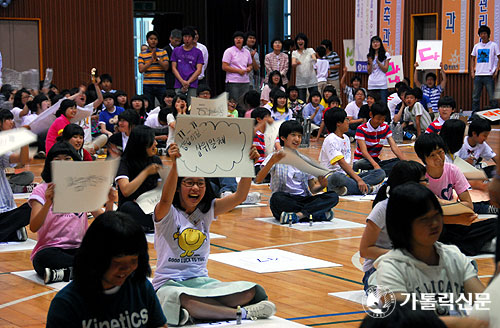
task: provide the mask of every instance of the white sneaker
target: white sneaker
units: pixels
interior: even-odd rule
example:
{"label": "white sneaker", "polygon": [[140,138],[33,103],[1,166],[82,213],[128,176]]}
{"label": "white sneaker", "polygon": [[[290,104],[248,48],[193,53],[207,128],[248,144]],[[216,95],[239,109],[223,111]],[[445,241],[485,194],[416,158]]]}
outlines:
{"label": "white sneaker", "polygon": [[185,308],[181,308],[180,318],[179,322],[179,326],[183,326],[184,325],[188,322],[190,318],[190,314],[189,313]]}
{"label": "white sneaker", "polygon": [[269,301],[261,301],[261,302],[254,304],[246,306],[244,308],[247,312],[246,318],[249,319],[253,320],[269,318],[270,317],[276,313],[276,308],[275,304]]}
{"label": "white sneaker", "polygon": [[378,193],[379,189],[383,186],[385,181],[384,181],[380,183],[375,185],[370,186],[369,193],[367,194],[376,195]]}
{"label": "white sneaker", "polygon": [[225,192],[221,193],[221,198],[223,198],[232,194],[234,193],[230,191],[223,191]]}
{"label": "white sneaker", "polygon": [[246,199],[242,204],[257,204],[261,199],[261,194],[258,192],[249,192]]}

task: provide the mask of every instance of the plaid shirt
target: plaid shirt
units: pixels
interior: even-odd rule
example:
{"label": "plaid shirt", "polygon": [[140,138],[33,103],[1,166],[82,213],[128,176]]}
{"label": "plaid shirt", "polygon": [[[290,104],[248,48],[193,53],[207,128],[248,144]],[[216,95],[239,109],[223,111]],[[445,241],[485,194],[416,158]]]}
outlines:
{"label": "plaid shirt", "polygon": [[[271,179],[270,188],[273,193],[278,191],[287,192],[291,191],[287,188],[288,175],[288,171],[291,166],[284,164],[275,164],[271,170]],[[308,196],[312,195],[309,189],[308,181],[311,177],[311,176],[298,170],[294,177],[295,180],[299,180],[301,185],[303,192],[300,196]]]}
{"label": "plaid shirt", "polygon": [[265,62],[266,76],[265,83],[267,83],[269,74],[273,71],[277,70],[280,72],[282,79],[282,84],[284,85],[288,83],[287,74],[289,66],[288,63],[289,62],[288,57],[285,53],[281,52],[277,57],[274,52],[265,55]]}

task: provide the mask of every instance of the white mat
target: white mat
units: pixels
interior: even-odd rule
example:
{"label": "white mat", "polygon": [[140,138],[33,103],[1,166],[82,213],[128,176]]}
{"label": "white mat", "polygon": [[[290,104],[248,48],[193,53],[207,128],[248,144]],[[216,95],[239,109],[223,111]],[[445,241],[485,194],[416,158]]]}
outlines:
{"label": "white mat", "polygon": [[265,207],[268,205],[264,203],[257,203],[255,204],[241,204],[235,207],[235,209],[243,208],[260,207]]}
{"label": "white mat", "polygon": [[316,268],[337,267],[343,266],[340,264],[326,261],[278,249],[267,249],[263,250],[253,250],[248,251],[224,253],[210,254],[209,259],[258,273],[281,272],[286,271],[310,269]]}
{"label": "white mat", "polygon": [[42,279],[38,276],[34,270],[25,270],[27,271],[22,271],[12,272],[12,274],[16,275],[23,278],[27,279],[37,284],[42,285],[46,287],[51,288],[56,290],[60,290],[66,286],[69,282],[59,282],[46,285],[45,284]]}
{"label": "white mat", "polygon": [[307,327],[307,326],[291,321],[281,318],[274,316],[267,319],[260,319],[255,321],[249,320],[242,320],[241,325],[236,325],[236,320],[228,321],[223,321],[207,323],[201,323],[193,325],[188,325],[183,327],[190,328],[201,327],[206,328],[215,327],[232,327],[239,327],[243,325],[246,327],[261,327],[270,328],[293,327]]}
{"label": "white mat", "polygon": [[475,256],[471,256],[468,258],[475,259],[488,259],[496,257],[493,255],[495,254],[480,254]]}
{"label": "white mat", "polygon": [[492,218],[495,219],[497,218],[497,214],[478,214],[478,219],[488,219]]}
{"label": "white mat", "polygon": [[[226,236],[217,234],[215,233],[210,232],[210,239],[222,239],[226,238]],[[152,233],[150,234],[146,234],[146,238],[148,243],[154,243],[154,234]]]}
{"label": "white mat", "polygon": [[[328,230],[341,229],[364,228],[366,225],[358,223],[336,218],[331,221],[313,222],[311,226],[309,222],[296,223],[292,225],[291,228],[296,230],[303,231],[311,231]],[[264,218],[254,218],[256,220],[280,226],[286,227],[290,227],[288,224],[281,224],[273,217],[266,217]]]}
{"label": "white mat", "polygon": [[343,200],[356,201],[372,201],[375,199],[376,195],[373,195],[370,194],[366,195],[355,195],[339,196],[339,198]]}
{"label": "white mat", "polygon": [[357,303],[362,304],[362,299],[364,294],[365,294],[364,290],[357,290],[355,291],[348,291],[342,292],[328,293],[328,295],[336,297],[353,302]]}
{"label": "white mat", "polygon": [[4,242],[0,243],[0,252],[8,252],[19,251],[32,250],[36,244],[36,240],[29,239],[23,242]]}
{"label": "white mat", "polygon": [[14,193],[13,195],[14,199],[28,199],[31,195],[31,193]]}
{"label": "white mat", "polygon": [[[413,143],[397,143],[397,146],[400,147],[413,147],[415,143],[416,142],[411,142]],[[386,147],[390,147],[390,145],[389,144],[385,144],[382,146]]]}

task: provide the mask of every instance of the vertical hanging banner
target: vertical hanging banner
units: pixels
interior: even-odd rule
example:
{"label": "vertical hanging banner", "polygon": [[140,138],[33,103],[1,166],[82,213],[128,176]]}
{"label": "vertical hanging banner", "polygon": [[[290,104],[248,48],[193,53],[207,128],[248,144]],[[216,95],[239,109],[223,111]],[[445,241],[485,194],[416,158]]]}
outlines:
{"label": "vertical hanging banner", "polygon": [[392,56],[389,65],[388,72],[387,70],[386,75],[388,86],[388,88],[394,88],[396,83],[397,83],[404,80],[404,73],[403,68],[402,57],[403,56],[400,55],[396,56]]}
{"label": "vertical hanging banner", "polygon": [[442,60],[444,69],[446,73],[468,73],[469,47],[469,24],[470,0],[442,0],[442,30],[441,32],[443,44],[443,49],[445,49]]}
{"label": "vertical hanging banner", "polygon": [[355,50],[356,72],[367,72],[367,55],[369,50],[371,37],[377,35],[377,0],[356,0],[355,17]]}
{"label": "vertical hanging banner", "polygon": [[474,43],[479,43],[479,37],[477,33],[479,26],[485,25],[489,27],[491,31],[490,39],[498,43],[500,40],[500,22],[497,17],[500,17],[500,0],[474,0],[474,27],[472,30],[474,34]]}
{"label": "vertical hanging banner", "polygon": [[347,40],[343,40],[344,50],[344,58],[345,66],[347,67],[347,71],[354,72],[356,71],[355,59],[354,52],[354,39],[345,39]]}
{"label": "vertical hanging banner", "polygon": [[403,21],[404,13],[404,0],[382,0],[381,4],[379,24],[380,24],[379,33],[385,48],[391,55],[402,55],[403,35],[402,35],[404,19]]}

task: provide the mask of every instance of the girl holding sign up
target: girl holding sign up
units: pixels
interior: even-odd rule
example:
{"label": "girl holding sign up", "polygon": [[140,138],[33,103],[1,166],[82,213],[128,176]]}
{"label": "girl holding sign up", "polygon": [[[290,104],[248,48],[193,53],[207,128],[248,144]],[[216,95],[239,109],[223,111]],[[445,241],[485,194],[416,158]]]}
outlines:
{"label": "girl holding sign up", "polygon": [[[153,284],[169,324],[176,325],[184,325],[190,318],[218,320],[236,319],[238,311],[237,307],[241,306],[241,317],[251,319],[268,318],[276,312],[275,304],[267,300],[267,295],[262,287],[254,283],[244,281],[232,282],[222,282],[208,277],[207,264],[210,246],[209,229],[212,221],[218,216],[231,210],[245,200],[251,185],[251,178],[242,178],[235,193],[221,199],[216,199],[209,183],[203,177],[178,177],[176,159],[181,156],[177,144],[173,143],[169,149],[169,155],[174,161],[163,188],[160,202],[156,205],[154,213],[155,235],[155,246],[158,258],[157,267],[153,280]],[[258,158],[258,151],[252,146],[251,159]]]}

